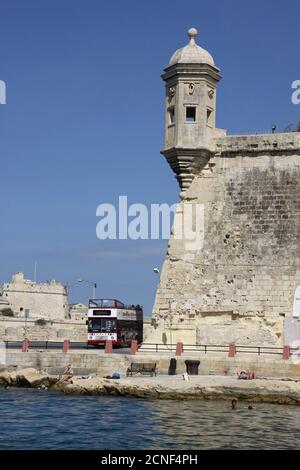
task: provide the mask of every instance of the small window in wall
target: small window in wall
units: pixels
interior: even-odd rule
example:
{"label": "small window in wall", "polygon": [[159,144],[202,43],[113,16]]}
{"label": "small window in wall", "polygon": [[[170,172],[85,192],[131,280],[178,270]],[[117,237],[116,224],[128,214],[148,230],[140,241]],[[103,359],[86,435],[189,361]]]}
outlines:
{"label": "small window in wall", "polygon": [[207,109],[207,124],[208,126],[212,126],[213,111],[211,109]]}
{"label": "small window in wall", "polygon": [[173,125],[175,122],[175,112],[174,108],[171,108],[169,111],[169,125]]}
{"label": "small window in wall", "polygon": [[186,107],[186,122],[195,122],[196,120],[196,108],[194,107]]}

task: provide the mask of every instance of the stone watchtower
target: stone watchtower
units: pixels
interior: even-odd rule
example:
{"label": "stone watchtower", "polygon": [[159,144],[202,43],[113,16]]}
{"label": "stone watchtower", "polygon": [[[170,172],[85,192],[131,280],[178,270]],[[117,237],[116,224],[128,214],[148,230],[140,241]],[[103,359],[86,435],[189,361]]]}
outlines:
{"label": "stone watchtower", "polygon": [[172,235],[162,270],[153,311],[153,327],[147,342],[182,341],[187,344],[227,344],[231,342],[242,345],[281,345],[291,341],[291,331],[300,331],[300,302],[295,294],[300,282],[300,177],[300,133],[293,133],[228,136],[225,131],[216,128],[216,91],[220,73],[211,55],[195,43],[197,31],[193,28],[188,31],[189,44],[174,53],[162,76],[166,84],[165,139],[163,154],[175,174],[180,186],[181,200],[175,219],[175,226],[188,204],[202,205],[203,209],[203,245],[193,250],[188,249],[185,240]]}
{"label": "stone watchtower", "polygon": [[166,158],[175,173],[183,191],[188,188],[193,178],[191,166],[204,166],[212,153],[211,141],[216,132],[215,126],[216,118],[216,92],[217,84],[221,77],[212,57],[207,51],[196,44],[197,30],[193,27],[187,32],[190,39],[188,45],[176,51],[171,58],[169,64],[165,69],[162,77],[166,84],[165,140],[164,149],[162,153]]}

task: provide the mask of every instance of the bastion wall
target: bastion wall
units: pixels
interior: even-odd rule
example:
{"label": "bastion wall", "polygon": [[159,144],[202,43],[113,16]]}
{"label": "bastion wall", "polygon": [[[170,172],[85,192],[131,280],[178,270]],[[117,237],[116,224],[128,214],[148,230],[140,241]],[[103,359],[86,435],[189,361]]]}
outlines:
{"label": "bastion wall", "polygon": [[177,240],[172,235],[164,262],[153,311],[152,341],[179,341],[204,344],[225,344],[229,343],[282,346],[284,341],[284,318],[292,316],[296,288],[300,285],[300,178],[300,133],[217,137],[212,141],[210,154],[193,153],[183,171],[179,156],[169,161],[179,182],[188,174],[191,185],[181,194],[182,199],[176,218],[180,217],[186,204],[201,204],[204,208],[203,248],[194,250],[187,249],[186,240]]}

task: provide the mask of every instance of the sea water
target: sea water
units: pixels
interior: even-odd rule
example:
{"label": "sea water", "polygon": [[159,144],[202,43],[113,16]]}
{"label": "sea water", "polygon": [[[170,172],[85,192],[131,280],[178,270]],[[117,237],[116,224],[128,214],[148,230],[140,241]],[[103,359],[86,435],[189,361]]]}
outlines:
{"label": "sea water", "polygon": [[238,402],[237,410],[232,410],[230,402],[197,400],[188,401],[140,399],[103,396],[66,396],[56,392],[28,389],[17,389],[11,388],[7,390],[0,389],[0,449],[66,449],[129,450],[133,449],[156,450],[188,449],[192,450],[213,449],[299,449],[300,425],[300,406],[261,404],[253,404],[254,410],[248,410],[248,402]]}

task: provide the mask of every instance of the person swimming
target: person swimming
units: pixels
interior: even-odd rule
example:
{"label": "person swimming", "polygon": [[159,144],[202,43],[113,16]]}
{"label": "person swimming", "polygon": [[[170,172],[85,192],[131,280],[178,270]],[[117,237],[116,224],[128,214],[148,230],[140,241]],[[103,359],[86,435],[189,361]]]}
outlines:
{"label": "person swimming", "polygon": [[234,398],[231,402],[231,406],[232,410],[235,410],[237,407],[237,400],[235,399]]}

